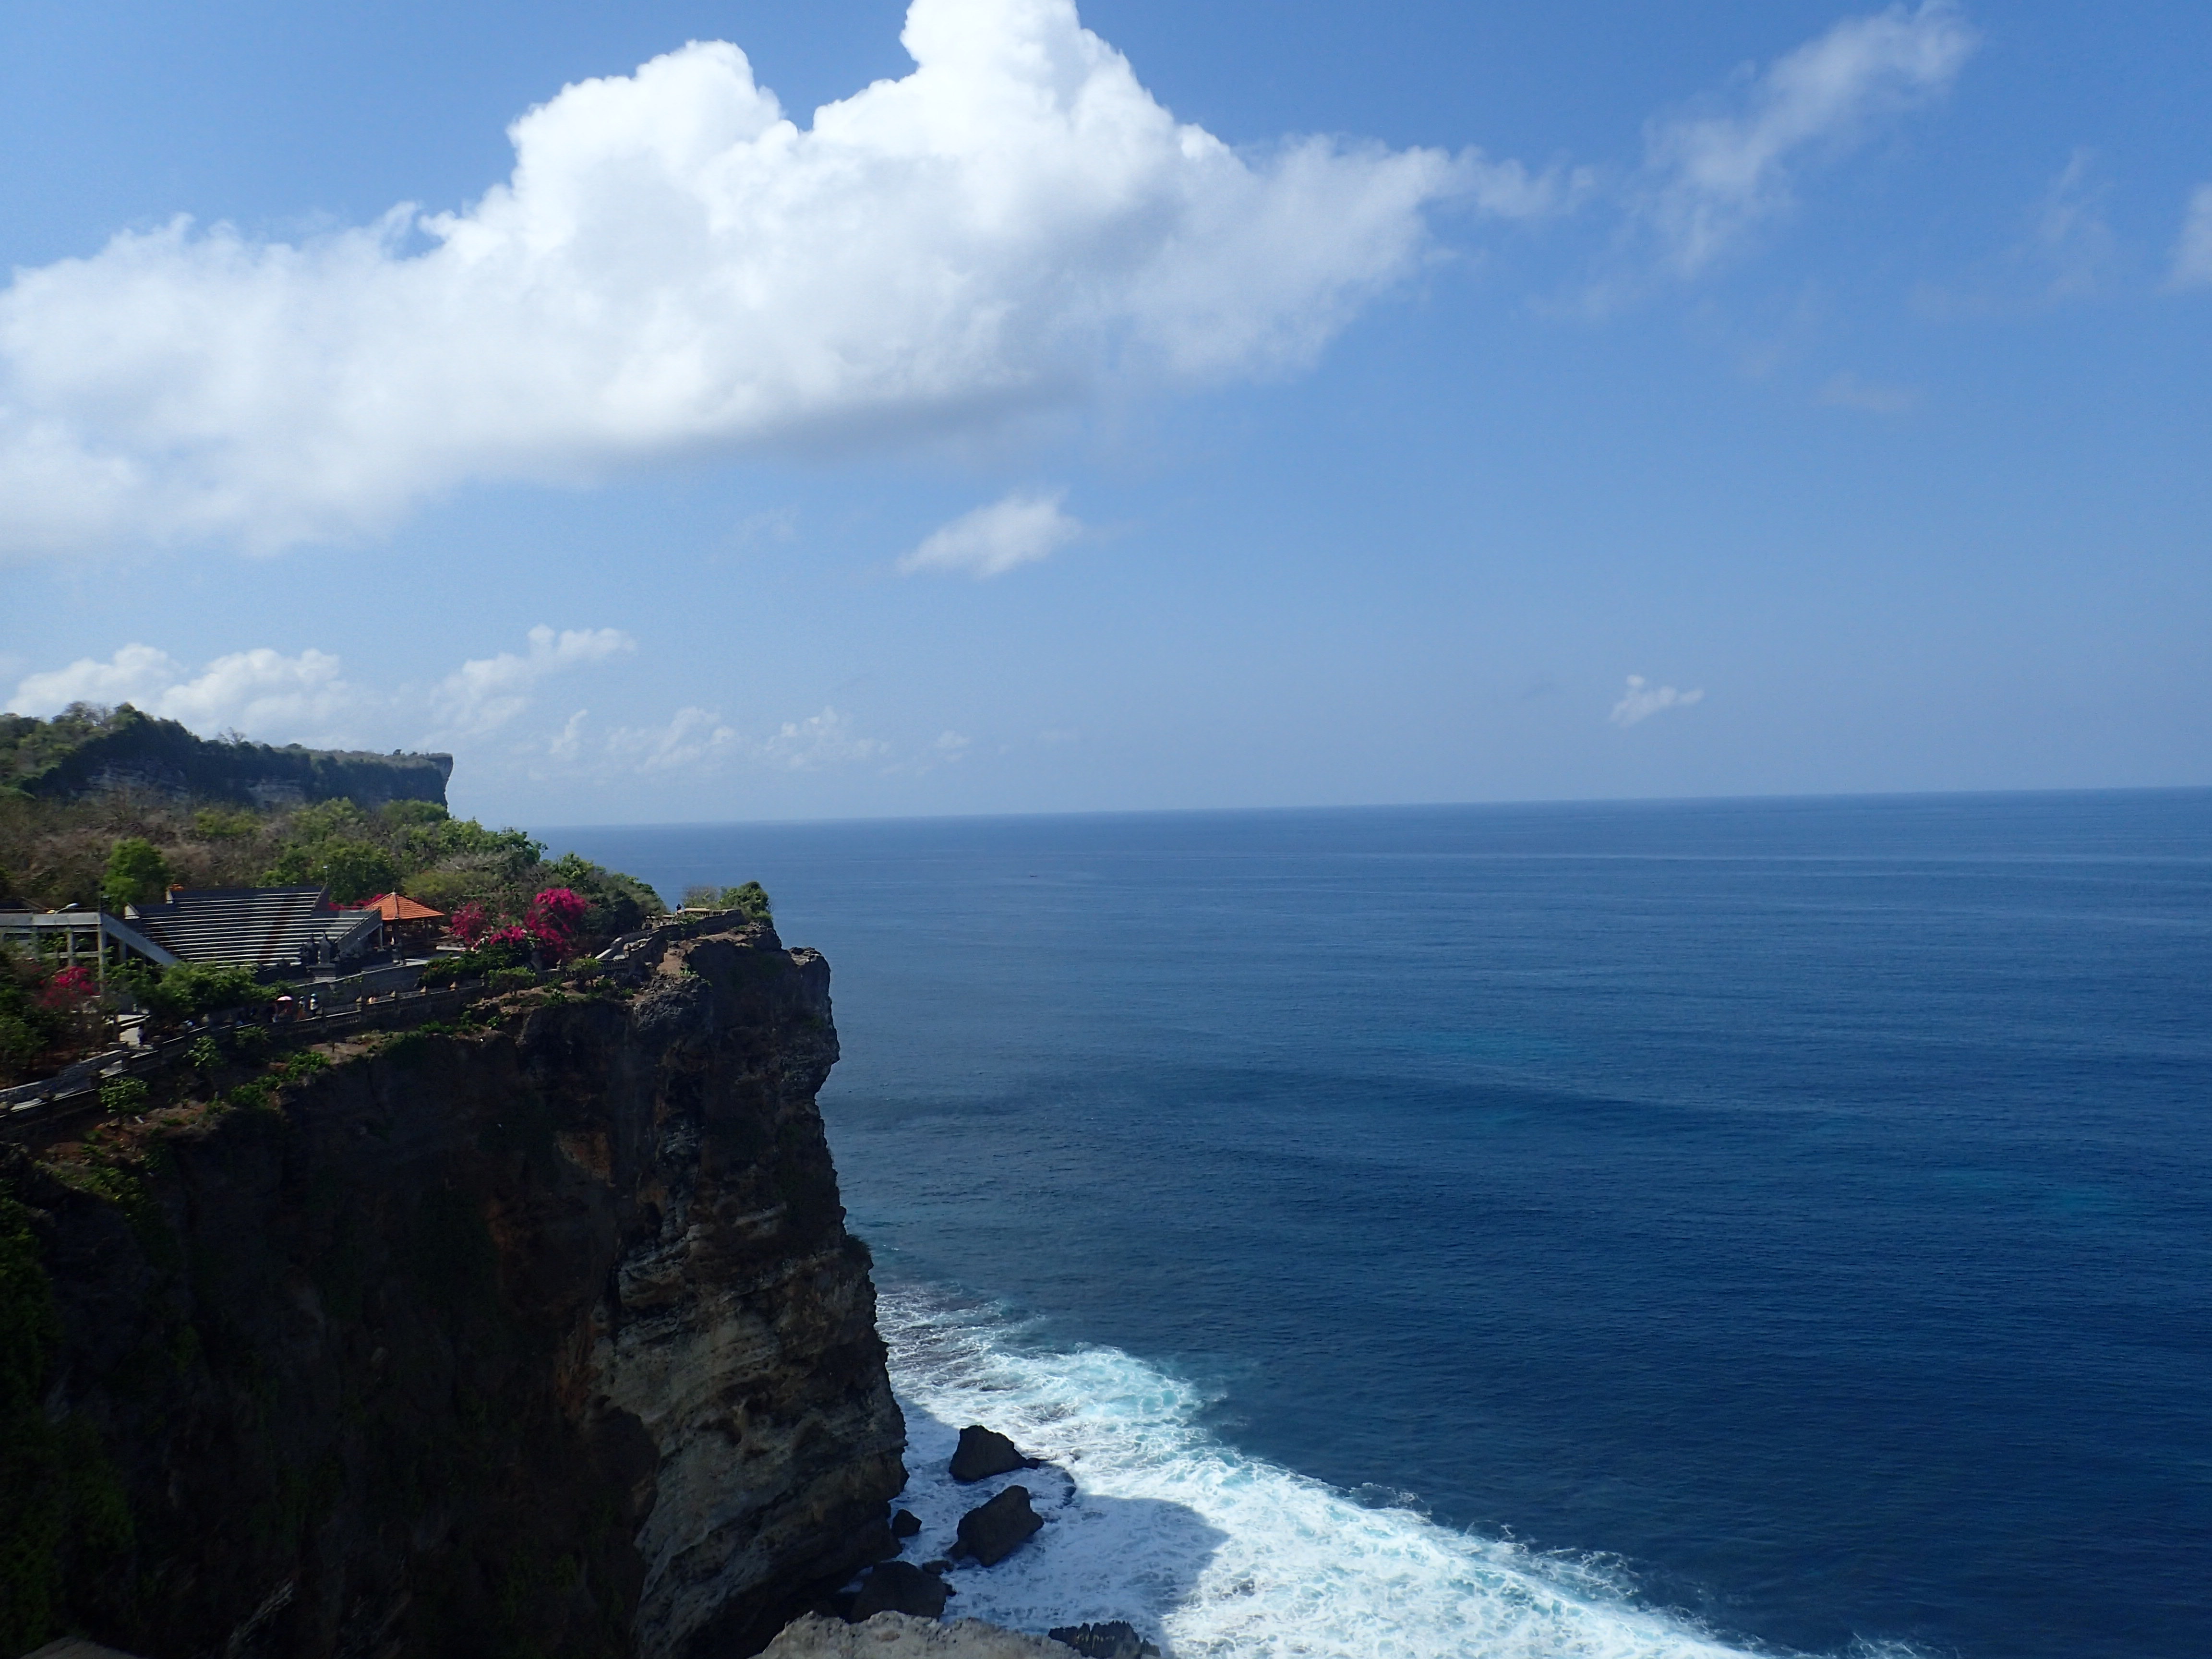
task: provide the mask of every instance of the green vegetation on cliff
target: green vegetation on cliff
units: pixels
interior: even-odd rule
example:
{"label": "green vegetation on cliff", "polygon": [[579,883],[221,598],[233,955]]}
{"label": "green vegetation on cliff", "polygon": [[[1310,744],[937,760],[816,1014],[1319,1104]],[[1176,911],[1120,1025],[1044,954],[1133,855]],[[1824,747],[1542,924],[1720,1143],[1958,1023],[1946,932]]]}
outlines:
{"label": "green vegetation on cliff", "polygon": [[545,845],[517,829],[490,830],[473,820],[456,819],[438,802],[398,799],[370,810],[346,799],[258,810],[120,790],[64,801],[0,793],[0,889],[41,907],[156,902],[166,886],[322,885],[342,904],[398,890],[449,915],[472,902],[494,918],[525,915],[534,895],[550,886],[572,888],[590,906],[583,929],[594,936],[626,932],[665,908],[650,886],[572,854],[548,860]]}
{"label": "green vegetation on cliff", "polygon": [[[550,951],[562,959],[635,929],[665,908],[649,885],[572,854],[549,859],[545,844],[521,830],[453,817],[441,799],[339,798],[254,804],[118,781],[75,793],[42,794],[5,785],[7,775],[46,777],[110,727],[132,729],[145,718],[128,710],[75,712],[51,723],[0,715],[0,900],[46,909],[159,903],[168,887],[324,886],[341,905],[398,890],[447,916],[471,945],[512,945],[497,967]],[[0,951],[0,1086],[51,1073],[94,1040],[91,969],[61,970],[58,961],[34,962]],[[108,981],[161,1020],[264,1002],[271,994],[243,972],[184,965],[162,975],[138,967]],[[732,904],[766,919],[766,899],[754,885]]]}

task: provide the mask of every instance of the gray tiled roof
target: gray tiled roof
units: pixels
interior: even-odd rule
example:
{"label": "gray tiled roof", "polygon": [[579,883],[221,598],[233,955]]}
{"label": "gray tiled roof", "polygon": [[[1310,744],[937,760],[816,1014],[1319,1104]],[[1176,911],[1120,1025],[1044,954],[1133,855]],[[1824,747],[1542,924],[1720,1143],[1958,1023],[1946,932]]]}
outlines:
{"label": "gray tiled roof", "polygon": [[374,941],[381,923],[374,911],[339,911],[331,907],[326,889],[317,887],[175,890],[164,904],[133,908],[128,913],[135,927],[185,962],[267,969],[297,968],[304,951],[318,945],[324,963],[356,954]]}

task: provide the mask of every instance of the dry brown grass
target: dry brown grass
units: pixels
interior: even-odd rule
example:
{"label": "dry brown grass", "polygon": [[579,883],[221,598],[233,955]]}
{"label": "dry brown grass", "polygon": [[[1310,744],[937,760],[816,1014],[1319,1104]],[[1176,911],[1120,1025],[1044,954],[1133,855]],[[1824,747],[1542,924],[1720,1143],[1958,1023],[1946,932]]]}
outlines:
{"label": "dry brown grass", "polygon": [[290,813],[263,814],[174,799],[161,795],[120,791],[70,801],[38,800],[0,791],[0,896],[24,898],[46,908],[98,905],[103,870],[116,841],[125,836],[140,836],[161,849],[179,884],[190,886],[252,885],[283,844]]}

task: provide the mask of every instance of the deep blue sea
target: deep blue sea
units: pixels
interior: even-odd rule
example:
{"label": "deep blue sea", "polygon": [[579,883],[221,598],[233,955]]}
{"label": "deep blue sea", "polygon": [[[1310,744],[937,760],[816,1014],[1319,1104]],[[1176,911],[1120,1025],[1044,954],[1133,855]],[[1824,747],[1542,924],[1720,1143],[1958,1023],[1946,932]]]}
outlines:
{"label": "deep blue sea", "polygon": [[786,939],[828,954],[844,1056],[823,1097],[853,1224],[873,1246],[929,1556],[976,1495],[933,1476],[965,1421],[1002,1427],[1058,1466],[1025,1476],[1052,1524],[1006,1565],[957,1571],[956,1611],[1028,1626],[1126,1616],[1184,1656],[1915,1654],[1977,1659],[2185,1659],[2212,1653],[2212,792],[1218,813],[577,830],[550,838],[659,885],[762,879]]}

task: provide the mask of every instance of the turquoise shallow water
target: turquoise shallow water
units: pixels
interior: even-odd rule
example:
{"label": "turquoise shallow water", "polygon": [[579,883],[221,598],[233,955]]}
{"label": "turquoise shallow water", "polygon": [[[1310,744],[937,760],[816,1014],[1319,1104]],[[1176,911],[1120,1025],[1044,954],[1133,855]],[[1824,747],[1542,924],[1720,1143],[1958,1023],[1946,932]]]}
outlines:
{"label": "turquoise shallow water", "polygon": [[2212,792],[1183,815],[573,831],[551,837],[676,891],[690,880],[763,880],[787,939],[829,953],[845,1057],[823,1097],[854,1224],[874,1243],[919,1455],[966,1413],[1014,1423],[1070,1474],[1045,1534],[997,1576],[968,1575],[961,1612],[1137,1617],[1182,1653],[1663,1653],[1729,1647],[1997,1656],[2178,1656],[2212,1651]]}

